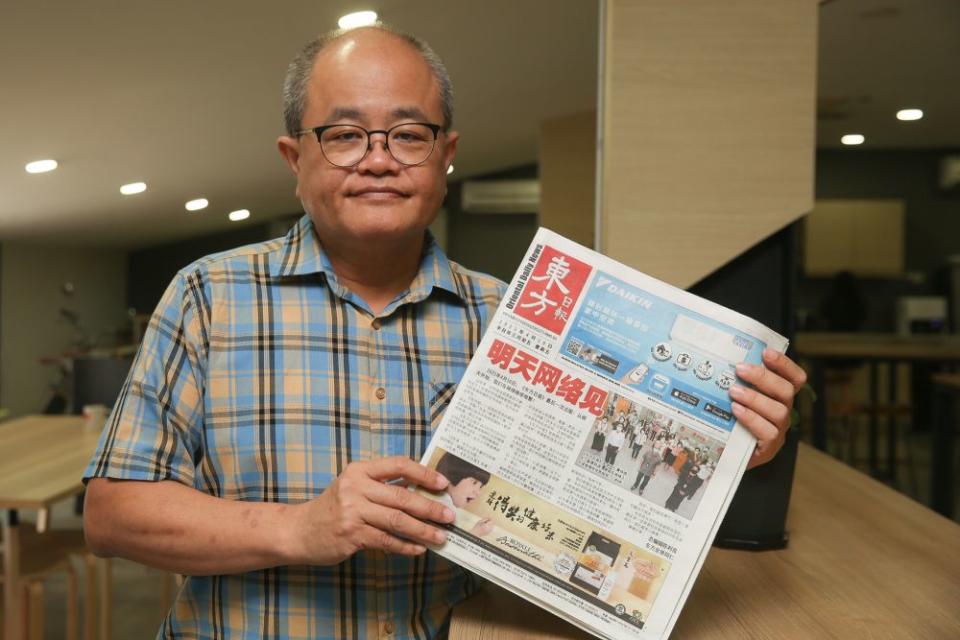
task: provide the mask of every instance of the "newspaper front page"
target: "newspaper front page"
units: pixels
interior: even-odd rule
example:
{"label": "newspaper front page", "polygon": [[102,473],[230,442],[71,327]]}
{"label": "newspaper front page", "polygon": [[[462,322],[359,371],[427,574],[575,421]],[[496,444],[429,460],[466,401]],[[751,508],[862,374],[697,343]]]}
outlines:
{"label": "newspaper front page", "polygon": [[443,494],[426,494],[455,508],[457,519],[438,553],[603,638],[666,638],[670,633],[753,451],[755,440],[734,418],[728,393],[738,362],[760,363],[764,347],[786,351],[786,339],[751,319],[642,274],[545,229],[539,229],[424,455],[422,463],[446,475],[451,484]]}

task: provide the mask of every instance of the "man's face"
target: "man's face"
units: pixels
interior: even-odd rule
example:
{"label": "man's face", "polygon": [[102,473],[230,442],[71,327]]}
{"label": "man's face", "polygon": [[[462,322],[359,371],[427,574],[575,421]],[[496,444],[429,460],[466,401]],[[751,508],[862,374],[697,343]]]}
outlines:
{"label": "man's face", "polygon": [[[325,244],[347,240],[387,244],[419,242],[426,227],[431,223],[440,207],[446,190],[446,171],[454,156],[458,134],[440,132],[430,157],[420,165],[406,166],[396,161],[385,148],[383,134],[372,136],[373,147],[359,164],[348,168],[337,167],[327,162],[313,133],[295,139],[284,137],[279,140],[280,150],[297,177],[297,193]],[[442,125],[442,105],[437,83],[429,67],[417,51],[396,36],[376,30],[360,29],[328,45],[317,57],[309,83],[302,127],[307,128],[336,123],[358,125],[369,130],[385,130],[403,122],[426,122]]]}

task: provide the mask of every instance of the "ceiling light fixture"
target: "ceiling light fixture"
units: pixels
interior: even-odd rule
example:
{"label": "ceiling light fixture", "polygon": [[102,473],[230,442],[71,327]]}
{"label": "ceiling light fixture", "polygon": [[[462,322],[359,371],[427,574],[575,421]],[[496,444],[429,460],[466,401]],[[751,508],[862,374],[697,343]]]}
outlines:
{"label": "ceiling light fixture", "polygon": [[231,221],[236,222],[244,220],[250,217],[250,211],[246,209],[242,209],[240,210],[236,210],[229,213],[228,217]]}
{"label": "ceiling light fixture", "polygon": [[896,115],[897,119],[903,121],[913,121],[921,119],[924,115],[922,109],[912,108],[899,110]]}
{"label": "ceiling light fixture", "polygon": [[370,25],[376,23],[378,15],[375,11],[366,10],[349,13],[343,16],[338,19],[338,26],[342,29],[347,30]]}
{"label": "ceiling light fixture", "polygon": [[189,200],[185,205],[185,209],[188,211],[196,211],[201,210],[206,208],[209,204],[208,200],[204,198]]}
{"label": "ceiling light fixture", "polygon": [[841,137],[841,143],[848,146],[857,145],[864,143],[865,139],[864,135],[858,134],[846,134]]}
{"label": "ceiling light fixture", "polygon": [[58,166],[57,161],[52,159],[44,159],[42,160],[32,161],[25,165],[25,169],[27,172],[32,174],[43,173],[55,170]]}
{"label": "ceiling light fixture", "polygon": [[120,190],[121,194],[125,195],[129,195],[138,194],[146,191],[147,187],[146,183],[142,182],[137,182],[121,185]]}

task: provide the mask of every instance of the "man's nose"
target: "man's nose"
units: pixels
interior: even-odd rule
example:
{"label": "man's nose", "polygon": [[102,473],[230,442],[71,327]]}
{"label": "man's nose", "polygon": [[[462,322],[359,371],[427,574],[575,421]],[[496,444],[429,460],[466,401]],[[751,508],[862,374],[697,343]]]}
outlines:
{"label": "man's nose", "polygon": [[388,145],[388,140],[386,134],[379,132],[370,135],[368,142],[368,150],[366,154],[359,164],[357,169],[379,172],[387,171],[395,168],[398,163],[389,150]]}

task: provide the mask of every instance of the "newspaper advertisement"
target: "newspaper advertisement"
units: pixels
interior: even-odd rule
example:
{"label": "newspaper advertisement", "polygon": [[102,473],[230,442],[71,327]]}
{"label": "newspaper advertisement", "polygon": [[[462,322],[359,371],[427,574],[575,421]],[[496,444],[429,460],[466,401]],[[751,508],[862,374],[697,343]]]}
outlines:
{"label": "newspaper advertisement", "polygon": [[764,347],[786,351],[786,339],[747,317],[642,274],[545,229],[540,229],[513,279],[422,460],[451,481],[445,493],[428,495],[452,507],[458,515],[438,553],[602,638],[666,638],[670,633],[753,451],[755,439],[733,416],[728,390],[736,381],[736,363],[760,363]]}

